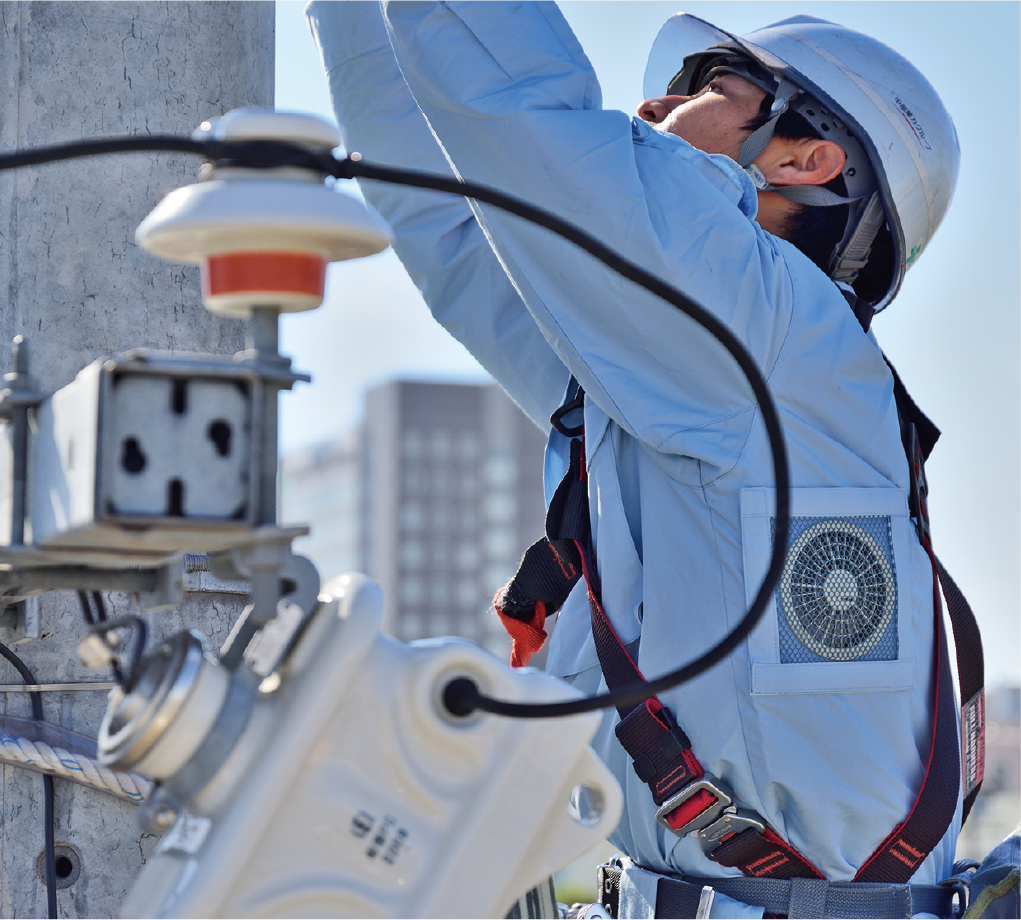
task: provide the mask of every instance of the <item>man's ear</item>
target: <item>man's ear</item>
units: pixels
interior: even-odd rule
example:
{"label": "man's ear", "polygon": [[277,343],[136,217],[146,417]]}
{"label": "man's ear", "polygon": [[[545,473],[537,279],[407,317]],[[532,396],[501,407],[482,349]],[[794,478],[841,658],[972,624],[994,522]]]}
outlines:
{"label": "man's ear", "polygon": [[846,155],[843,149],[833,141],[818,139],[791,139],[774,137],[767,148],[755,161],[768,183],[775,186],[824,185],[840,174],[845,164]]}

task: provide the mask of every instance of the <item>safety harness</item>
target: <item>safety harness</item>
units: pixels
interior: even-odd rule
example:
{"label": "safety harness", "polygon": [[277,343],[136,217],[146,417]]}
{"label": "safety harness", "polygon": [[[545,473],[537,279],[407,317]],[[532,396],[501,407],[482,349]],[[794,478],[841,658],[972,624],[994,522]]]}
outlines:
{"label": "safety harness", "polygon": [[[964,770],[965,819],[981,786],[984,763],[984,705],[982,648],[977,624],[968,603],[932,551],[924,464],[940,432],[913,402],[891,364],[903,444],[911,469],[909,507],[933,570],[934,646],[933,726],[925,776],[912,809],[860,868],[852,883],[879,883],[888,900],[890,885],[904,886],[945,833],[955,813],[961,776],[953,692],[940,595],[941,583],[954,631],[963,706],[961,750]],[[620,708],[615,735],[632,760],[634,771],[650,788],[660,823],[679,837],[696,833],[706,855],[721,865],[738,869],[750,879],[812,880],[829,885],[809,861],[775,833],[757,813],[740,807],[728,785],[702,768],[688,738],[669,708],[654,696],[642,702]],[[571,440],[569,469],[552,498],[546,520],[546,535],[527,550],[514,577],[494,598],[494,607],[513,640],[511,664],[522,667],[546,640],[545,619],[558,610],[581,577],[585,579],[595,646],[605,681],[611,692],[647,682],[604,612],[591,537],[583,424],[571,428],[563,422],[568,414],[583,407],[585,393],[573,378],[564,404],[550,417],[553,427]],[[664,895],[665,916],[696,916],[703,886],[679,882]],[[865,331],[873,311],[844,293]],[[860,892],[875,886],[866,884],[855,889]],[[949,904],[951,891],[939,903]]]}

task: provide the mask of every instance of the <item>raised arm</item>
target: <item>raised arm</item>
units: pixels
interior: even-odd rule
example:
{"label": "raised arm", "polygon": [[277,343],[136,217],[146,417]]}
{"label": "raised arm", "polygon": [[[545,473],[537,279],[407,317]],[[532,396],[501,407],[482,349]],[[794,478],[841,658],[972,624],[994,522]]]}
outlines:
{"label": "raised arm", "polygon": [[[695,151],[681,139],[659,133],[619,112],[600,110],[600,94],[592,68],[559,10],[552,4],[390,2],[385,7],[392,45],[407,83],[449,159],[464,178],[484,182],[541,205],[575,223],[649,269],[673,282],[720,316],[748,346],[767,374],[776,360],[790,316],[792,293],[781,244],[751,221],[757,204],[753,186],[732,160]],[[549,233],[483,205],[479,217],[546,338],[596,402],[623,427],[657,447],[698,454],[685,434],[741,412],[751,405],[750,391],[730,357],[677,310],[642,292]]]}
{"label": "raised arm", "polygon": [[[546,342],[492,250],[465,199],[367,181],[360,186],[366,198],[389,221],[396,233],[395,250],[437,320],[474,355],[536,423],[547,429],[549,416],[563,396],[570,373]],[[405,83],[396,62],[378,3],[364,2],[314,2],[306,13],[327,72],[333,105],[347,149],[360,151],[367,159],[386,164],[451,174],[451,169]]]}

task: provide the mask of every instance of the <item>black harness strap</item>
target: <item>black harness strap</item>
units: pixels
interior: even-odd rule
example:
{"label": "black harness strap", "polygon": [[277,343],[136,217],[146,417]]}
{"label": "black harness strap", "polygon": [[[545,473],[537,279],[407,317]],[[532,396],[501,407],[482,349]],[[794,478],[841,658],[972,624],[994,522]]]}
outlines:
{"label": "black harness strap", "polygon": [[[781,878],[801,877],[822,878],[820,872],[768,828],[756,814],[738,809],[726,784],[706,772],[693,753],[691,742],[668,708],[656,696],[617,710],[620,718],[614,732],[631,759],[635,772],[649,787],[658,810],[657,820],[679,837],[697,831],[706,852],[726,866],[736,867],[749,876]],[[584,394],[573,380],[569,400],[550,418],[552,423],[569,436],[580,435],[571,441],[569,470],[555,492],[546,520],[547,535],[525,553],[516,575],[498,594],[494,605],[519,648],[520,624],[534,625],[561,605],[580,577],[585,577],[593,637],[605,682],[611,691],[648,682],[615,631],[601,605],[597,571],[591,540],[583,427],[565,429],[562,420],[567,413],[582,406]]]}
{"label": "black harness strap", "polygon": [[[980,633],[975,616],[963,594],[933,551],[927,503],[928,487],[924,464],[940,436],[940,430],[922,411],[909,394],[894,366],[884,354],[884,359],[892,374],[902,442],[910,467],[909,509],[916,522],[920,541],[930,557],[935,579],[942,588],[954,635],[961,697],[961,761],[963,772],[963,821],[967,820],[982,784],[985,758],[984,659]],[[840,289],[864,331],[868,331],[873,311],[870,306],[851,292]],[[950,742],[944,737],[941,743],[941,756],[953,759]],[[934,588],[938,626],[942,632],[942,619],[939,615],[938,590]],[[942,671],[949,684],[949,670],[945,666]]]}
{"label": "black harness strap", "polygon": [[[909,815],[885,839],[857,873],[854,882],[906,883],[944,835],[956,809],[961,773],[953,695],[939,587],[942,582],[955,634],[964,710],[963,736],[966,817],[981,784],[984,762],[984,702],[981,640],[973,613],[957,587],[933,554],[929,528],[924,463],[940,432],[913,402],[891,365],[902,436],[911,471],[910,509],[933,569],[934,643],[934,695],[932,740],[922,785]],[[649,787],[658,808],[657,820],[680,837],[696,832],[707,856],[752,878],[823,879],[817,869],[766,826],[760,815],[738,808],[727,785],[705,771],[693,753],[691,743],[668,708],[656,697],[618,709],[620,719],[614,733],[631,758],[636,773]],[[603,610],[590,531],[583,426],[565,428],[562,417],[583,405],[584,394],[573,380],[569,399],[550,419],[559,430],[572,437],[569,470],[555,493],[546,519],[547,536],[528,549],[514,578],[497,595],[495,608],[515,639],[515,655],[520,641],[513,627],[541,628],[545,617],[560,607],[581,576],[586,580],[592,632],[604,679],[611,691],[647,682]]]}
{"label": "black harness strap", "polygon": [[977,622],[969,604],[941,562],[937,559],[940,581],[951,619],[957,652],[960,689],[962,704],[962,756],[964,801],[962,823],[967,820],[983,781],[985,757],[984,661],[981,639]]}

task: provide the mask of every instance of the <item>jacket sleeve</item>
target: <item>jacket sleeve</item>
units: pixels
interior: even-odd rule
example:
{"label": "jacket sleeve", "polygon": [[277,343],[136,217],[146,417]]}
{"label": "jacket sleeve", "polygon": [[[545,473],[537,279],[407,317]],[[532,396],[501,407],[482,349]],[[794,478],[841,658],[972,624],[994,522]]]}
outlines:
{"label": "jacket sleeve", "polygon": [[[757,202],[752,183],[730,158],[708,155],[619,112],[600,110],[600,90],[591,66],[565,20],[554,4],[389,2],[384,7],[392,45],[409,88],[453,166],[465,179],[483,182],[535,203],[574,223],[673,284],[714,312],[745,344],[767,376],[778,356],[791,313],[793,293],[783,254],[786,246],[753,223]],[[748,414],[754,400],[743,376],[724,349],[675,308],[629,283],[551,233],[483,205],[476,208],[481,222],[546,339],[597,404],[628,431],[658,449],[698,456],[712,438],[706,427]]]}
{"label": "jacket sleeve", "polygon": [[[464,198],[375,182],[363,182],[362,193],[395,230],[394,249],[437,320],[474,355],[528,415],[545,430],[549,428],[549,415],[560,404],[570,373],[542,335],[486,239]],[[346,149],[359,151],[370,161],[451,175],[451,168],[399,71],[378,3],[364,2],[314,2],[306,13],[327,72],[332,101]]]}

